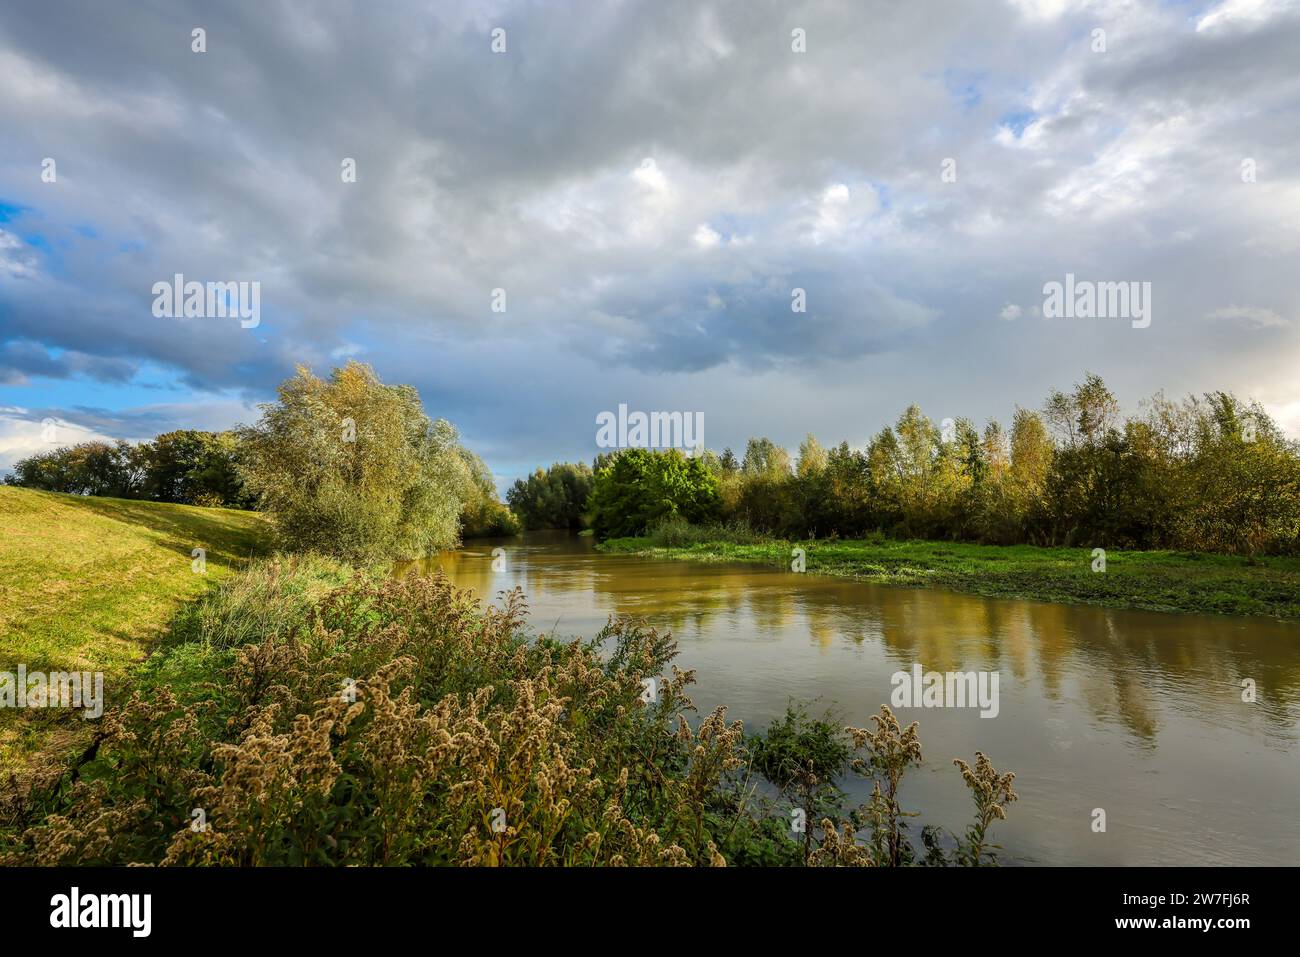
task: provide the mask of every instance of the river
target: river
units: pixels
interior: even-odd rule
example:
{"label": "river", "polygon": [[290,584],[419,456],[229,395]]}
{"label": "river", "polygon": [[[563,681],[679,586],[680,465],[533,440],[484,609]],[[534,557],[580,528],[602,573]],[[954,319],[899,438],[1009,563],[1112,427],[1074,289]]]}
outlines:
{"label": "river", "polygon": [[[1014,770],[1019,800],[991,831],[1006,864],[1241,865],[1300,864],[1300,625],[1264,619],[1153,613],[980,597],[936,590],[887,587],[741,564],[706,564],[601,554],[589,538],[566,533],[537,532],[511,539],[480,541],[416,564],[427,572],[441,566],[455,583],[493,601],[501,590],[521,586],[528,599],[532,631],[592,637],[611,615],[634,615],[674,634],[680,646],[678,666],[698,670],[691,696],[702,713],[722,703],[752,731],[782,714],[790,697],[813,702],[814,713],[833,706],[846,723],[862,726],[892,692],[891,676],[919,664],[927,671],[982,671],[998,673],[998,714],[983,718],[975,708],[899,708],[900,721],[918,721],[925,762],[905,779],[901,803],[923,813],[914,821],[963,830],[974,806],[951,759],[984,751],[999,770]],[[1256,701],[1243,702],[1244,679],[1255,682]],[[1094,831],[1095,809],[1105,811],[1106,831]],[[855,804],[867,791],[849,781]],[[494,547],[504,560],[493,570]]]}

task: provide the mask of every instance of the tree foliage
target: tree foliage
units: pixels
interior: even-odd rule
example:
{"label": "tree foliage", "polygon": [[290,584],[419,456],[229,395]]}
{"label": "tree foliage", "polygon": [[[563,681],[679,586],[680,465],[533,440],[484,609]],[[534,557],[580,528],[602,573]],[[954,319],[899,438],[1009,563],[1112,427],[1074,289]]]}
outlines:
{"label": "tree foliage", "polygon": [[19,461],[5,483],[47,491],[213,506],[247,507],[250,503],[237,471],[238,441],[234,433],[179,430],[160,435],[152,441],[133,445],[121,439],[113,443],[93,441],[40,453]]}
{"label": "tree foliage", "polygon": [[456,450],[462,466],[461,485],[462,508],[461,521],[462,534],[467,537],[503,536],[517,534],[521,529],[520,522],[510,509],[499,500],[491,471],[479,456],[465,447],[461,446]]}
{"label": "tree foliage", "polygon": [[1300,546],[1300,447],[1286,438],[1262,407],[1221,391],[1175,403],[1159,395],[1144,404],[1143,414],[1122,420],[1118,401],[1100,377],[1089,374],[1069,392],[1051,391],[1041,412],[1016,408],[1009,433],[995,420],[980,428],[960,417],[941,429],[914,404],[859,451],[843,443],[826,451],[811,434],[801,443],[797,469],[791,470],[787,453],[766,437],[750,440],[741,467],[714,466],[724,518],[768,533],[796,537],[856,537],[877,532],[903,537],[1053,545],[1158,548],[1245,553],[1295,552]]}
{"label": "tree foliage", "polygon": [[507,502],[526,529],[578,529],[584,526],[587,503],[594,483],[594,471],[584,463],[557,463],[544,470],[540,468],[526,478],[517,480],[507,493]]}
{"label": "tree foliage", "polygon": [[467,497],[467,469],[454,427],[444,420],[430,421],[411,385],[383,385],[369,366],[352,361],[323,380],[302,367],[279,388],[279,402],[263,405],[260,423],[242,431],[244,447],[240,469],[246,486],[275,521],[283,545],[296,550],[313,550],[357,560],[419,557],[457,544],[461,511]]}
{"label": "tree foliage", "polygon": [[596,472],[590,507],[594,531],[598,538],[640,535],[656,524],[668,518],[680,516],[693,523],[705,522],[718,516],[719,506],[716,477],[700,458],[688,458],[676,449],[660,450],[633,448],[623,450],[610,458]]}

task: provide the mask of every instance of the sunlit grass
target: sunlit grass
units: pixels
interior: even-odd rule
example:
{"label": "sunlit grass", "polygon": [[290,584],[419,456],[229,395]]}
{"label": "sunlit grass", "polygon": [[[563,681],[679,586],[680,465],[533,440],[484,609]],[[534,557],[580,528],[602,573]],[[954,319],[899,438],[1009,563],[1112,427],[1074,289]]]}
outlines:
{"label": "sunlit grass", "polygon": [[802,542],[773,540],[751,543],[716,540],[660,548],[644,537],[609,540],[598,547],[608,551],[687,560],[749,562],[789,568],[795,546],[805,548],[807,571],[891,585],[945,588],[984,595],[1154,610],[1300,618],[1300,557],[1257,558],[1164,551],[1107,550],[1105,573],[1094,572],[1091,548],[1050,548],[884,539]]}
{"label": "sunlit grass", "polygon": [[[253,512],[105,498],[94,498],[0,487],[0,670],[14,670],[21,662],[30,671],[71,670],[104,671],[109,690],[132,663],[141,660],[180,607],[241,568],[270,538],[264,518]],[[0,768],[15,751],[27,752],[52,734],[53,717],[0,712]],[[192,549],[206,549],[206,575],[192,570]]]}

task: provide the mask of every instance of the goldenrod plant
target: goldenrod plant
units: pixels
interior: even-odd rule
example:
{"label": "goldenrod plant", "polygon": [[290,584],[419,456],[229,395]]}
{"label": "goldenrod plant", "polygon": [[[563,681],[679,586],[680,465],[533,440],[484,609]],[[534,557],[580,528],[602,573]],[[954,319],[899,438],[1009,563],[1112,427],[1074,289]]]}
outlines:
{"label": "goldenrod plant", "polygon": [[[518,590],[504,595],[502,607],[485,606],[440,574],[392,579],[308,554],[259,561],[177,618],[165,646],[141,667],[131,697],[106,715],[87,746],[66,763],[38,770],[0,808],[6,864],[617,866],[857,863],[888,866],[916,863],[897,798],[901,773],[921,760],[915,724],[904,730],[883,706],[874,732],[807,721],[801,708],[750,742],[723,706],[697,718],[687,693],[695,673],[676,669],[673,638],[631,619],[614,619],[590,641],[525,633],[526,602]],[[820,842],[788,832],[786,812],[754,797],[758,777],[807,795],[826,832]],[[956,863],[990,862],[984,834],[1007,800],[978,761],[972,773],[980,814]],[[881,782],[868,813],[844,818],[836,778],[850,768]]]}

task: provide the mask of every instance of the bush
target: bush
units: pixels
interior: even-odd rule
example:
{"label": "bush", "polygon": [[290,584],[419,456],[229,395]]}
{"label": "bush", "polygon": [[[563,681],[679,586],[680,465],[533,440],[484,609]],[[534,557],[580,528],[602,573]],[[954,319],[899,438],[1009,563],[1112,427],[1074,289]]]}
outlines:
{"label": "bush", "polygon": [[853,752],[844,731],[829,714],[819,719],[811,719],[804,707],[790,703],[783,718],[772,723],[765,733],[750,738],[751,767],[777,788],[782,796],[793,802],[792,814],[797,815],[799,827],[794,829],[797,841],[801,836],[803,861],[808,861],[812,852],[813,828],[811,824],[838,813],[844,797],[836,782],[846,773]]}
{"label": "bush", "polygon": [[[25,812],[31,821],[5,862],[104,864],[707,864],[721,861],[714,838],[730,813],[723,781],[739,764],[740,729],[719,708],[692,730],[685,723],[687,673],[663,673],[674,650],[669,640],[642,626],[617,621],[591,642],[528,641],[522,633],[522,598],[513,594],[502,611],[482,606],[443,577],[378,580],[362,576],[319,594],[338,566],[311,560],[265,564],[242,583],[213,594],[200,615],[175,637],[194,639],[170,649],[145,682],[126,706],[107,715],[92,755],[61,781],[31,796]],[[260,601],[276,609],[258,620],[258,640],[248,644],[247,609]],[[643,677],[658,677],[657,700],[643,703]],[[192,672],[204,662],[223,668],[203,683]],[[193,808],[202,808],[206,829],[191,829]]]}
{"label": "bush", "polygon": [[[338,583],[346,568],[318,558],[268,560],[207,598],[179,624],[170,646],[145,663],[130,701],[106,714],[88,751],[0,808],[0,865],[224,864],[229,865],[653,865],[909,863],[916,859],[903,836],[896,796],[903,766],[920,760],[914,725],[903,732],[884,707],[878,735],[790,716],[759,740],[751,769],[741,728],[721,707],[693,723],[686,691],[694,675],[674,668],[672,639],[627,619],[613,621],[592,641],[529,639],[523,631],[523,598],[516,590],[497,610],[452,587],[443,575],[392,580],[358,573]],[[789,836],[789,814],[767,814],[744,783],[752,768],[787,786],[811,779],[824,798],[813,804],[825,836],[806,856]],[[933,848],[927,863],[991,862],[985,831],[1009,799],[1009,781],[982,758],[962,771],[976,796],[977,816],[957,857]],[[830,777],[851,751],[850,765],[884,783],[856,824],[844,820]]]}
{"label": "bush", "polygon": [[227,579],[213,592],[196,602],[183,607],[174,620],[167,640],[169,644],[199,644],[219,649],[234,648],[266,638],[275,639],[300,633],[306,626],[317,603],[323,595],[347,582],[354,573],[349,566],[315,554],[279,556],[255,563],[244,573]]}

